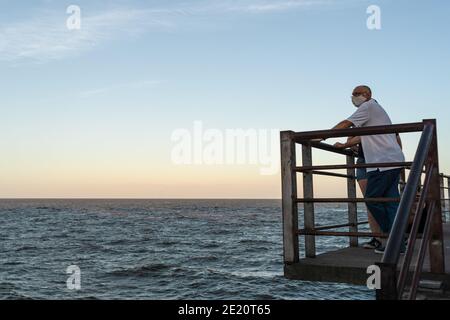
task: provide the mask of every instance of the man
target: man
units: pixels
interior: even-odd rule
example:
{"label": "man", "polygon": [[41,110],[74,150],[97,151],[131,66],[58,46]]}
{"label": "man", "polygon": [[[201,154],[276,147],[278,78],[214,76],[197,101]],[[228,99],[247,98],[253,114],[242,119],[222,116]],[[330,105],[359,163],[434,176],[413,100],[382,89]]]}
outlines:
{"label": "man", "polygon": [[[392,123],[387,113],[372,96],[371,89],[367,86],[358,86],[353,90],[352,97],[352,102],[357,108],[356,112],[347,119],[342,121],[332,129],[343,129],[351,127],[363,127],[387,125],[391,125]],[[361,136],[361,143],[363,148],[366,163],[404,162],[405,158],[395,134],[380,134],[382,135]],[[366,191],[364,195],[365,198],[400,198],[398,187],[401,169],[400,167],[390,167],[376,168],[367,168],[367,184]],[[398,202],[368,202],[367,207],[377,222],[382,232],[389,233],[394,221],[398,206]],[[374,250],[378,253],[384,253],[385,247],[384,245]]]}

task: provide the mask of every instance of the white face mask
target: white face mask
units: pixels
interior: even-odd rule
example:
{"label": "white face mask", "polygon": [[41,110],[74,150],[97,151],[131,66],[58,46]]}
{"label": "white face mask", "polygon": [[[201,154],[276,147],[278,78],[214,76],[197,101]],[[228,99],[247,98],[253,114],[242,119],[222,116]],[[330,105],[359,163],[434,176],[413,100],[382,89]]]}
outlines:
{"label": "white face mask", "polygon": [[358,107],[362,104],[368,100],[362,95],[358,95],[360,96],[352,96],[352,103],[357,107]]}

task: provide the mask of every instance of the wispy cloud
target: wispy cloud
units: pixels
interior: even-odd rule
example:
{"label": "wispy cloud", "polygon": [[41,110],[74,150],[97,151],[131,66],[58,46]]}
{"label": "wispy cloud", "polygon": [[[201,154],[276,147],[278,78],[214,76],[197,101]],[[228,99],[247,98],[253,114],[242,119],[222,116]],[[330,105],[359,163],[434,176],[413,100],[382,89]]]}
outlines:
{"label": "wispy cloud", "polygon": [[126,89],[140,89],[149,88],[153,87],[162,83],[164,81],[152,80],[147,81],[143,81],[133,82],[128,83],[116,84],[104,87],[92,89],[80,92],[79,96],[82,98],[87,98],[99,95],[108,94],[108,93],[122,91]]}
{"label": "wispy cloud", "polygon": [[[93,15],[82,16],[82,26],[80,30],[69,30],[66,26],[66,20],[68,16],[52,13],[36,14],[40,17],[2,27],[0,25],[0,60],[12,61],[23,60],[44,61],[62,58],[85,51],[105,42],[125,35],[130,36],[137,36],[148,30],[167,30],[173,28],[174,24],[168,19],[168,13],[160,10],[124,9],[122,8],[103,12]],[[171,17],[176,13],[171,12]]]}
{"label": "wispy cloud", "polygon": [[297,9],[310,6],[333,2],[324,0],[242,0],[238,1],[228,0],[195,0],[171,5],[164,8],[124,8],[112,9],[94,14],[88,14],[82,9],[82,28],[78,30],[68,30],[66,26],[66,20],[68,16],[60,12],[36,12],[36,18],[4,26],[0,25],[0,61],[19,61],[28,60],[40,62],[58,59],[88,51],[108,41],[125,36],[137,36],[150,31],[159,31],[176,30],[180,23],[189,21],[185,18],[193,19],[197,16],[211,16],[235,13],[258,14]]}
{"label": "wispy cloud", "polygon": [[286,1],[280,0],[279,1],[261,0],[255,1],[241,1],[233,4],[229,3],[228,11],[232,11],[252,13],[267,13],[277,11],[283,11],[303,8],[308,7],[333,3],[332,0],[291,0]]}

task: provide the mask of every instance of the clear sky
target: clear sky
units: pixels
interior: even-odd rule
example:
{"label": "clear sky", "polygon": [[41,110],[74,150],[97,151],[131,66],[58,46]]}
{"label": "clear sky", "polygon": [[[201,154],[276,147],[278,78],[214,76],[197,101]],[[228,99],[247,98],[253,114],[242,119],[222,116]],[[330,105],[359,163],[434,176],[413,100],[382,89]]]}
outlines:
{"label": "clear sky", "polygon": [[[353,112],[349,97],[354,86],[363,83],[371,86],[375,97],[388,112],[394,123],[415,122],[425,118],[438,118],[441,171],[450,173],[450,151],[447,140],[450,135],[449,103],[450,99],[450,20],[450,2],[446,0],[382,0],[378,1],[352,0],[248,0],[90,1],[62,0],[0,1],[0,197],[56,197],[221,198],[280,198],[280,174],[261,175],[259,166],[254,164],[214,165],[177,165],[171,157],[174,146],[171,136],[179,128],[193,131],[194,121],[200,121],[206,129],[276,129],[302,131],[329,128]],[[316,184],[317,195],[340,195],[345,188],[343,182],[319,178]],[[68,30],[66,8],[73,3],[81,8],[81,30]],[[376,4],[381,10],[381,30],[368,30],[366,8]],[[404,135],[406,154],[410,160],[413,156],[417,135]],[[316,163],[342,163],[343,159],[315,152]]]}

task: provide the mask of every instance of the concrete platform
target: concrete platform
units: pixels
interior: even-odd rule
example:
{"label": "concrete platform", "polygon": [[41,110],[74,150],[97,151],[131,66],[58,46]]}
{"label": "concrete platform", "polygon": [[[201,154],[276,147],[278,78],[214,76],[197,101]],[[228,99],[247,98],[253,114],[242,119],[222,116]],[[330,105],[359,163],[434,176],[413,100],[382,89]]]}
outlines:
{"label": "concrete platform", "polygon": [[[374,253],[374,250],[370,250],[359,247],[357,248],[346,248],[318,255],[316,258],[303,258],[298,263],[290,265],[285,265],[284,272],[286,278],[293,279],[312,281],[347,283],[361,285],[366,285],[368,275],[366,272],[368,266],[372,265],[381,260],[382,255]],[[429,273],[429,260],[426,256],[423,269],[422,279],[436,280],[443,281],[447,288],[450,288],[450,224],[448,223],[443,226],[444,232],[444,239],[446,274],[438,275]],[[421,241],[417,241],[415,248],[416,253],[419,249]],[[415,261],[412,261],[410,270],[411,275],[415,266]],[[400,267],[403,258],[401,258],[399,265]]]}

